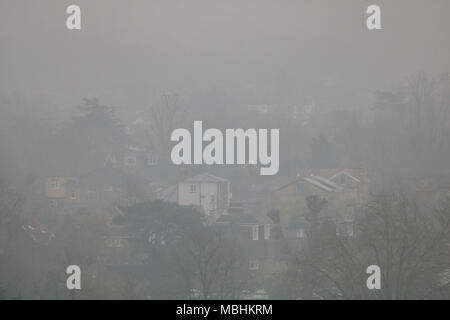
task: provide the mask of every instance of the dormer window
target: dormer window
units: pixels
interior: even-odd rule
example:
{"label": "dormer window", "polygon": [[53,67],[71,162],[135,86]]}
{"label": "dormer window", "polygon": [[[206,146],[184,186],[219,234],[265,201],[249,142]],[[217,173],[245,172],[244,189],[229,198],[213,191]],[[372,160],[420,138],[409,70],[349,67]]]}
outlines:
{"label": "dormer window", "polygon": [[249,269],[252,270],[259,270],[259,264],[258,260],[250,260],[249,263]]}

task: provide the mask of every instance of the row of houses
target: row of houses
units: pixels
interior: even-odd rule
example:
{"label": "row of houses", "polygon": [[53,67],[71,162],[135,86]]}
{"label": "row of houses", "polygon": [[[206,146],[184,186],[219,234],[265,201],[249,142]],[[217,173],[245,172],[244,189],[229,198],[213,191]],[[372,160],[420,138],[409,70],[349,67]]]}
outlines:
{"label": "row of houses", "polygon": [[[288,258],[283,247],[286,241],[299,245],[306,241],[309,222],[305,217],[308,210],[306,199],[311,196],[317,196],[327,200],[327,205],[321,213],[321,219],[331,219],[339,228],[338,232],[343,232],[351,236],[355,209],[365,201],[367,177],[364,171],[360,170],[331,169],[323,170],[302,169],[297,171],[297,175],[289,181],[260,190],[253,199],[241,199],[232,196],[230,180],[206,172],[183,179],[177,183],[169,186],[156,188],[150,197],[156,198],[167,202],[174,202],[181,206],[193,206],[205,214],[207,224],[219,226],[227,229],[234,239],[238,239],[244,247],[249,270],[262,275],[277,273],[286,269]],[[86,177],[48,177],[45,182],[45,193],[47,198],[62,204],[79,203],[84,205],[95,188]],[[119,228],[111,226],[105,236],[106,246],[117,251],[134,236]],[[114,187],[122,178],[115,167],[107,166],[100,175],[111,178],[114,171],[118,176],[110,182],[110,188],[102,187],[103,195],[109,191],[111,196],[104,202],[111,203],[120,195]],[[274,210],[278,212],[278,220],[267,214]],[[93,179],[91,175],[87,178]],[[114,210],[118,210],[116,205]]]}
{"label": "row of houses", "polygon": [[[283,262],[280,257],[283,253],[281,242],[286,240],[300,244],[305,241],[309,222],[304,218],[308,210],[306,199],[312,196],[317,196],[326,200],[327,204],[321,213],[321,220],[332,220],[337,227],[336,231],[352,236],[356,209],[362,205],[366,199],[366,186],[367,178],[363,170],[343,170],[339,169],[317,170],[305,169],[298,171],[297,175],[293,180],[274,188],[262,192],[257,199],[234,200],[230,191],[230,180],[207,173],[200,174],[181,181],[177,184],[158,190],[158,198],[170,202],[175,202],[181,205],[193,206],[204,212],[209,223],[218,224],[232,228],[234,237],[242,240],[249,254],[249,268],[253,270],[260,270],[261,266],[266,266],[265,271],[269,273],[279,271]],[[279,221],[275,221],[267,214],[275,209],[279,214]]]}

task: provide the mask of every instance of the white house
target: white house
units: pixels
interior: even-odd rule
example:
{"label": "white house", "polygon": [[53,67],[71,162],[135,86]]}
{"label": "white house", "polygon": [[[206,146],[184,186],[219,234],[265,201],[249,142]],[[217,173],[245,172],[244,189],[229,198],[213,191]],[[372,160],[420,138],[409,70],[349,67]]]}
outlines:
{"label": "white house", "polygon": [[230,204],[231,195],[230,190],[230,184],[228,180],[208,173],[203,173],[196,176],[189,178],[169,187],[163,189],[159,189],[156,193],[157,198],[169,202],[174,202],[179,205],[192,206],[203,208],[204,214],[216,216],[225,214]]}
{"label": "white house", "polygon": [[230,185],[228,180],[208,173],[202,173],[202,174],[192,177],[178,183],[178,205],[190,205],[202,207],[207,215],[219,215],[224,214],[229,205],[230,199]]}

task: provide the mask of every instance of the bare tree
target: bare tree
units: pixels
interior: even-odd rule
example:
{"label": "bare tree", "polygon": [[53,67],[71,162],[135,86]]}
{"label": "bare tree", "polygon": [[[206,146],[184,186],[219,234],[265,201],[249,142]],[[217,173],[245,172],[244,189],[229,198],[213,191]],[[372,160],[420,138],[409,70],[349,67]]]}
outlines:
{"label": "bare tree", "polygon": [[149,132],[153,147],[158,151],[163,160],[170,159],[170,136],[172,132],[181,122],[183,118],[185,110],[179,104],[179,94],[163,94],[161,97],[161,104],[149,107],[149,113],[150,117]]}
{"label": "bare tree", "polygon": [[193,288],[198,286],[200,294],[203,299],[235,299],[239,297],[248,284],[248,276],[244,263],[245,259],[241,246],[227,236],[226,232],[218,227],[213,227],[209,226],[188,234],[186,239],[184,239],[177,251],[178,255],[178,260],[177,270],[182,273],[182,276],[188,286],[188,291],[191,292]]}
{"label": "bare tree", "polygon": [[11,278],[11,274],[8,275],[14,268],[11,261],[13,256],[17,253],[17,249],[19,242],[21,227],[23,218],[22,214],[24,203],[24,195],[13,190],[5,180],[0,179],[0,285],[4,296],[6,296],[7,284]]}
{"label": "bare tree", "polygon": [[[354,237],[336,235],[332,228],[326,228],[322,223],[320,234],[316,239],[309,239],[307,248],[295,254],[291,262],[290,275],[302,289],[299,294],[306,298],[375,299],[411,299],[432,298],[439,294],[448,294],[448,284],[439,283],[440,275],[448,268],[450,261],[446,250],[450,239],[450,203],[448,199],[434,208],[420,207],[411,197],[397,194],[391,195],[380,193],[370,202],[356,222]],[[381,270],[381,290],[368,290],[366,286],[366,268],[370,265],[378,265]]]}

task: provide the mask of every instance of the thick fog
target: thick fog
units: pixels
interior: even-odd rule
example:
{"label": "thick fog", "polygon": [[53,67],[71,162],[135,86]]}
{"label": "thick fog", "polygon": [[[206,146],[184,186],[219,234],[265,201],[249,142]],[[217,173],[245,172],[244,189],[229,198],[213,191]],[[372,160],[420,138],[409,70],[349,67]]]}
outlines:
{"label": "thick fog", "polygon": [[[357,299],[449,299],[450,256],[447,249],[450,238],[450,2],[446,0],[380,0],[376,3],[381,9],[381,30],[368,30],[366,9],[374,1],[358,0],[225,0],[76,0],[81,10],[81,30],[68,30],[66,8],[75,1],[0,0],[0,297],[6,299]],[[244,139],[242,163],[228,165],[225,156],[214,164],[195,161],[194,121],[202,121],[203,132],[212,127],[218,132],[239,128],[255,130],[259,151],[253,164],[251,138]],[[183,128],[192,133],[192,164],[174,162],[174,131]],[[270,144],[276,174],[262,175],[261,128],[280,133]],[[75,291],[66,286],[66,266],[75,265],[92,278]],[[381,268],[382,289],[366,287],[366,268],[372,264]],[[210,269],[199,267],[199,261],[212,261]],[[209,157],[217,160],[219,143]]]}
{"label": "thick fog", "polygon": [[82,96],[99,96],[109,104],[147,105],[164,90],[186,94],[218,87],[236,91],[254,91],[259,95],[273,96],[280,87],[305,94],[337,90],[354,95],[367,93],[395,82],[400,76],[422,70],[437,72],[449,69],[448,53],[450,49],[447,31],[450,27],[449,1],[379,1],[383,9],[383,31],[371,34],[365,27],[365,10],[371,1],[196,1],[81,1],[77,2],[83,9],[83,30],[73,34],[64,28],[66,16],[65,9],[71,1],[4,1],[0,4],[0,38],[2,42],[2,57],[0,67],[2,94],[16,92],[25,95],[44,95],[55,100],[74,103]]}

